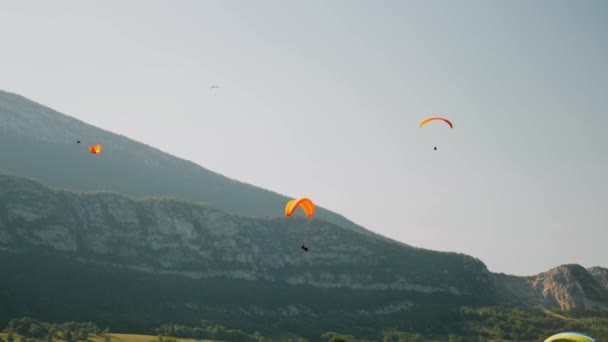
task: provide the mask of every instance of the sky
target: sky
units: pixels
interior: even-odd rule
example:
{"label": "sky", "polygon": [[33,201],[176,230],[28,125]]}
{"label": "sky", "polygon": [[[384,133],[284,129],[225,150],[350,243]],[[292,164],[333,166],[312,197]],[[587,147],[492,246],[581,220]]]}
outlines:
{"label": "sky", "polygon": [[[316,204],[341,214],[372,231],[418,247],[469,254],[481,259],[491,271],[528,276],[565,263],[608,267],[608,65],[608,1],[439,1],[283,0],[161,1],[8,1],[0,0],[0,89],[17,93],[78,119],[153,146],[227,176],[293,197],[310,197]],[[428,116],[444,116],[454,122],[454,129],[435,121],[419,130],[418,123]]]}

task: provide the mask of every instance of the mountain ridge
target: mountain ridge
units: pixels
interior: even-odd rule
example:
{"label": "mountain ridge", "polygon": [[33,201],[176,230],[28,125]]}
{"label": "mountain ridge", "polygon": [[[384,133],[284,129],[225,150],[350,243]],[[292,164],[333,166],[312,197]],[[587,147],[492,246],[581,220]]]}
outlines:
{"label": "mountain ridge", "polygon": [[[96,127],[76,118],[59,112],[20,95],[0,90],[0,114],[4,117],[0,122],[0,164],[4,172],[26,176],[56,187],[77,190],[109,190],[135,197],[166,196],[180,198],[190,201],[212,203],[216,206],[231,213],[257,217],[272,216],[282,212],[283,207],[291,197],[230,178],[185,159],[171,155],[157,148],[110,131]],[[317,206],[316,216],[367,235],[381,236],[362,227],[342,215]],[[104,162],[89,157],[82,147],[86,144],[74,144],[78,140],[102,142],[107,152],[102,155]],[[28,155],[27,160],[22,155]],[[18,145],[19,151],[14,150]]]}
{"label": "mountain ridge", "polygon": [[[201,222],[184,222],[209,218],[213,221],[205,221],[205,229],[212,229],[212,235],[222,236],[227,234],[235,237],[236,223],[240,220],[251,220],[266,226],[274,226],[278,229],[292,230],[297,228],[310,230],[309,239],[312,246],[320,239],[314,234],[314,229],[323,227],[320,233],[331,231],[351,230],[321,219],[308,220],[300,217],[251,218],[229,214],[208,204],[194,203],[175,198],[141,198],[135,199],[121,194],[108,192],[79,192],[71,190],[54,189],[34,180],[10,175],[0,174],[0,198],[3,210],[8,216],[0,221],[0,227],[25,225],[30,226],[43,236],[49,233],[48,220],[58,220],[65,225],[69,224],[87,227],[96,222],[90,217],[99,216],[108,221],[109,230],[134,225],[137,220],[141,220],[142,229],[150,230],[150,217],[144,217],[138,205],[154,207],[148,214],[154,215],[170,210],[181,210],[177,213],[171,213],[171,219],[167,219],[163,224],[178,225],[173,228],[178,231],[188,226],[188,230],[182,233],[190,235],[197,229],[204,229]],[[37,242],[44,242],[53,249],[65,252],[78,252],[77,240],[84,241],[84,238],[74,240],[77,230],[64,234],[57,240],[46,239],[35,236],[25,237],[29,231],[24,228],[15,231],[22,241]],[[486,266],[479,260],[459,253],[434,251],[417,248],[408,248],[379,239],[386,247],[397,248],[415,252],[446,256],[462,256],[479,264],[481,269],[487,272]],[[95,235],[94,245],[90,246],[94,252],[104,254],[110,251],[97,245],[100,237]],[[10,246],[5,233],[0,240],[6,246]],[[334,237],[330,240],[324,239],[325,248],[330,248],[329,241],[336,242]],[[293,246],[299,246],[298,236],[293,239]],[[79,212],[75,213],[74,208],[84,204],[89,206],[79,208]],[[363,260],[355,254],[351,256],[352,260]],[[355,240],[362,242],[366,240],[362,237]],[[126,211],[128,207],[133,207],[131,212]],[[191,214],[198,211],[203,211],[197,215]],[[183,247],[198,247],[192,244]],[[176,265],[172,265],[169,269],[176,269]],[[243,255],[236,258],[247,258]],[[39,228],[40,224],[47,228]],[[46,215],[52,215],[47,220]],[[154,225],[160,229],[166,228]],[[193,274],[183,274],[188,277]],[[75,216],[70,219],[69,214]],[[146,236],[139,236],[143,240]],[[173,248],[180,247],[174,244]]]}
{"label": "mountain ridge", "polygon": [[[599,267],[588,269],[576,264],[564,264],[532,276],[525,276],[519,277],[502,273],[494,275],[498,290],[502,294],[501,301],[531,308],[570,310],[581,309],[608,312],[608,287],[602,283],[604,274],[598,272],[605,269]],[[597,270],[595,274],[590,270]]]}
{"label": "mountain ridge", "polygon": [[[282,229],[293,230],[295,225],[301,229],[314,229],[324,227],[321,232],[341,231],[345,228],[322,219],[308,220],[300,217],[286,218],[281,217],[255,218],[230,214],[209,204],[194,203],[178,198],[131,198],[120,193],[87,191],[88,192],[59,189],[55,189],[32,179],[12,175],[0,174],[0,202],[4,207],[3,213],[7,214],[9,209],[17,206],[11,217],[19,217],[26,222],[34,222],[39,219],[38,215],[43,215],[48,209],[43,210],[29,203],[40,205],[46,201],[51,201],[55,196],[61,199],[60,203],[68,203],[69,197],[76,197],[78,204],[92,202],[91,207],[81,208],[79,215],[109,215],[110,225],[127,226],[119,221],[125,214],[121,211],[130,206],[145,205],[154,206],[154,213],[180,207],[182,216],[174,214],[173,221],[190,217],[188,213],[192,211],[201,210],[208,216],[222,222],[213,229],[218,234],[234,233],[234,220],[252,220],[262,225],[276,225]],[[556,307],[560,305],[556,298],[564,295],[557,293],[564,283],[583,281],[594,285],[586,289],[577,285],[579,291],[592,293],[599,301],[608,303],[608,290],[602,282],[608,270],[600,267],[593,267],[588,270],[579,265],[561,265],[536,275],[521,277],[510,275],[491,273],[483,262],[478,259],[460,253],[435,251],[418,248],[411,248],[377,239],[390,246],[415,253],[424,253],[465,258],[479,264],[480,270],[496,279],[504,279],[516,280],[511,285],[528,287],[526,291],[542,292],[544,300],[553,301],[548,307]],[[58,240],[60,244],[51,246],[57,250],[73,252],[77,250],[66,246],[69,236],[64,236]],[[141,213],[134,209],[134,213],[127,215],[132,225]],[[7,227],[9,219],[8,217],[0,221],[0,228]],[[114,203],[102,211],[99,202]],[[311,232],[310,237],[311,244],[320,240]],[[81,224],[87,224],[91,222],[81,218]],[[292,242],[294,246],[298,244],[298,236]],[[577,306],[564,304],[563,309]],[[148,225],[150,221],[143,220],[142,225]],[[608,306],[601,306],[601,310],[608,310]],[[73,225],[76,219],[66,221]],[[354,255],[353,260],[362,260]],[[6,238],[6,232],[0,238]],[[447,292],[457,292],[451,289]],[[173,224],[167,220],[166,224]],[[510,292],[517,292],[510,288]],[[43,219],[42,223],[48,224]],[[54,209],[59,212],[59,208]]]}
{"label": "mountain ridge", "polygon": [[[369,231],[338,214],[319,207],[312,221],[299,214],[286,219],[282,214],[288,197],[231,179],[150,146],[95,127],[19,96],[0,91],[0,234],[0,267],[6,272],[0,283],[0,320],[17,316],[41,316],[52,321],[66,321],[81,317],[115,327],[136,327],[142,331],[167,322],[167,314],[178,323],[189,324],[209,318],[226,323],[235,319],[253,332],[258,325],[303,335],[341,328],[366,334],[371,330],[395,328],[420,332],[432,326],[447,333],[450,329],[449,316],[462,305],[499,305],[530,308],[608,312],[608,269],[599,266],[586,269],[579,265],[561,265],[533,276],[517,276],[490,272],[481,260],[461,253],[435,251],[411,246]],[[90,155],[83,146],[74,143],[81,136],[103,141],[112,153],[103,153],[101,159]],[[298,246],[305,239],[311,252],[301,252]]]}
{"label": "mountain ridge", "polygon": [[608,268],[606,268],[598,266],[594,266],[587,269],[596,280],[606,288],[608,289]]}
{"label": "mountain ridge", "polygon": [[[359,233],[326,221],[296,217],[254,218],[232,215],[208,205],[192,203],[179,199],[133,199],[120,194],[53,189],[41,183],[16,176],[0,175],[0,268],[5,270],[0,287],[0,320],[18,316],[32,316],[47,320],[64,321],[79,318],[103,323],[115,329],[135,326],[140,332],[170,321],[191,325],[196,320],[209,319],[224,324],[236,321],[253,332],[259,326],[271,327],[276,321],[281,331],[303,334],[326,331],[342,326],[348,331],[382,328],[385,324],[406,327],[442,324],[431,312],[455,310],[459,305],[493,304],[495,295],[490,273],[482,262],[472,257],[451,252],[437,252],[408,247]],[[310,252],[302,252],[298,246],[307,230]]]}

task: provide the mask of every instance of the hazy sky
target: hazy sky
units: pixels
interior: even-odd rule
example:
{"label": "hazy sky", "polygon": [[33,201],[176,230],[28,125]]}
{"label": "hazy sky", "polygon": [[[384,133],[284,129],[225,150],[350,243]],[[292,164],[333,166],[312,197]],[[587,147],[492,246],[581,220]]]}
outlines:
{"label": "hazy sky", "polygon": [[[92,124],[141,141],[225,175],[294,197],[310,196],[317,204],[342,214],[373,231],[418,247],[467,253],[483,260],[492,271],[530,275],[564,263],[608,266],[608,1],[353,1],[283,1],[0,1],[0,89],[17,93]],[[436,121],[418,130],[419,121],[434,114],[453,119],[453,131]],[[215,83],[221,87],[212,95],[209,87]]]}

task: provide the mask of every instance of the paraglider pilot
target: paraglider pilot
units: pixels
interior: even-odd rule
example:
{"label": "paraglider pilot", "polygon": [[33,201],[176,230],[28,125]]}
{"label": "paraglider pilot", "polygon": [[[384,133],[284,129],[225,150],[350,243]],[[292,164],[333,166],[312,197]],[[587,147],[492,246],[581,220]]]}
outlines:
{"label": "paraglider pilot", "polygon": [[306,247],[304,243],[303,243],[301,247],[301,249],[307,252],[308,251],[308,247]]}

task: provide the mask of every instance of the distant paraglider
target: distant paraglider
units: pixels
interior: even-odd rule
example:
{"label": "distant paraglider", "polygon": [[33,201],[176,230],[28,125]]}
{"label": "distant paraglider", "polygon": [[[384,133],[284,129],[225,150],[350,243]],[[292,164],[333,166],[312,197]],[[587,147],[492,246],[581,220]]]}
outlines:
{"label": "distant paraglider", "polygon": [[220,89],[220,87],[216,85],[211,85],[209,88],[211,94],[214,95],[216,93],[217,89]]}
{"label": "distant paraglider", "polygon": [[[301,198],[297,199],[293,199],[289,201],[286,205],[285,210],[285,214],[287,217],[292,216],[293,212],[299,207],[303,208],[302,209],[309,218],[314,216],[315,208],[314,203],[310,199],[306,198]],[[301,249],[306,252],[309,250],[304,241],[301,246]]]}
{"label": "distant paraglider", "polygon": [[[448,124],[450,128],[453,128],[453,125],[451,121],[447,119],[439,117],[429,117],[420,122],[419,127],[420,128],[424,127],[429,122],[438,120],[443,121]],[[435,146],[434,145],[434,150],[437,151],[437,147]]]}
{"label": "distant paraglider", "polygon": [[98,144],[94,146],[90,146],[89,151],[93,154],[97,154],[101,153],[103,146],[100,144]]}
{"label": "distant paraglider", "polygon": [[597,342],[597,340],[590,336],[577,332],[562,332],[549,337],[543,342],[571,341],[574,342]]}

